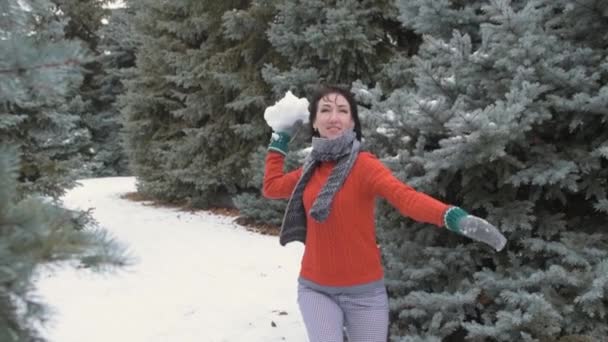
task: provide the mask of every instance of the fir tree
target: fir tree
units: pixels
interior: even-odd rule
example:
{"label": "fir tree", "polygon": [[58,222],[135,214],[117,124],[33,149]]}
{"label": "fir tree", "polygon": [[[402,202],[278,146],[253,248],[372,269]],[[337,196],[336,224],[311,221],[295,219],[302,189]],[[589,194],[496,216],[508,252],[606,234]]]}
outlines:
{"label": "fir tree", "polygon": [[[62,163],[78,150],[78,132],[73,115],[61,113],[60,109],[80,80],[78,65],[87,59],[78,43],[61,39],[60,28],[55,22],[43,23],[51,6],[47,1],[10,1],[0,3],[0,17],[4,18],[0,27],[0,72],[8,77],[0,77],[0,216],[0,341],[43,341],[34,327],[36,323],[44,322],[47,316],[45,307],[33,294],[35,272],[43,265],[76,259],[82,267],[101,269],[111,265],[119,265],[125,262],[123,250],[102,230],[93,228],[88,213],[64,209],[56,198],[75,180],[69,178],[71,162]],[[18,150],[23,151],[21,159]],[[36,177],[32,177],[34,167]]]}
{"label": "fir tree", "polygon": [[[83,80],[79,88],[78,95],[70,102],[70,110],[80,116],[82,120],[82,126],[90,132],[91,138],[91,143],[90,147],[82,151],[85,164],[78,174],[82,177],[105,176],[126,173],[126,156],[123,151],[119,134],[122,128],[119,112],[115,105],[116,97],[123,90],[115,70],[132,66],[133,61],[120,65],[114,64],[120,61],[111,54],[120,55],[118,45],[108,46],[108,42],[115,42],[120,41],[122,46],[126,46],[131,41],[125,32],[126,23],[118,21],[115,15],[113,20],[110,15],[110,9],[103,7],[108,4],[109,0],[100,1],[96,0],[77,1],[73,0],[52,0],[58,17],[65,17],[66,23],[64,31],[66,39],[79,39],[85,44],[91,57],[88,62],[83,65]],[[109,38],[107,34],[123,34],[123,36]]]}
{"label": "fir tree", "polygon": [[125,113],[127,117],[128,143],[134,171],[139,181],[139,190],[161,199],[174,201],[187,200],[195,207],[232,206],[231,196],[248,187],[247,170],[249,166],[249,155],[266,139],[265,125],[261,116],[269,91],[258,72],[263,64],[272,60],[273,55],[263,34],[273,12],[264,2],[230,1],[220,3],[213,1],[185,2],[168,6],[165,2],[150,1],[150,5],[140,12],[137,27],[143,38],[138,55],[136,75],[128,84],[129,93],[124,97]]}
{"label": "fir tree", "polygon": [[[272,88],[271,100],[266,107],[283,96],[287,90],[291,90],[299,97],[310,96],[319,84],[337,84],[348,88],[356,80],[360,80],[366,84],[373,87],[378,74],[393,75],[394,59],[397,53],[409,55],[417,45],[419,40],[410,30],[400,28],[397,18],[398,12],[391,1],[322,1],[314,0],[304,1],[282,0],[276,2],[277,11],[267,31],[267,39],[282,58],[273,63],[266,64],[262,71],[265,80]],[[257,194],[247,194],[236,198],[236,203],[243,216],[258,222],[280,222],[283,215],[284,203],[270,201],[263,198],[258,190]],[[302,127],[289,146],[296,155],[288,155],[287,167],[294,167],[302,158],[299,154],[301,148],[310,142],[308,127]],[[252,164],[261,166],[251,170],[256,173],[253,178],[259,181],[255,185],[260,189],[263,170],[263,159],[266,153],[258,153],[252,156]],[[261,148],[266,147],[271,131],[265,129],[266,140]],[[262,118],[263,110],[256,114]]]}
{"label": "fir tree", "polygon": [[[70,104],[77,95],[76,88],[81,84],[83,77],[79,66],[81,61],[86,61],[88,57],[86,50],[78,41],[64,39],[63,27],[65,22],[53,15],[53,5],[44,1],[23,5],[32,8],[27,12],[11,1],[5,4],[4,14],[10,9],[12,13],[21,12],[19,16],[7,19],[7,26],[1,41],[3,54],[0,63],[0,71],[3,76],[0,92],[5,98],[1,105],[3,114],[0,118],[0,137],[2,144],[10,144],[18,146],[21,152],[20,193],[31,193],[36,192],[57,198],[74,185],[75,173],[83,164],[82,152],[90,147],[90,133],[82,124],[80,116],[72,110]],[[15,20],[21,20],[21,26],[15,26]],[[62,83],[52,84],[56,79],[61,79]],[[37,34],[26,37],[30,30]]]}
{"label": "fir tree", "polygon": [[127,3],[135,14],[133,23],[139,46],[136,51],[136,65],[124,82],[126,91],[119,99],[121,111],[125,119],[124,125],[125,133],[125,147],[131,170],[138,180],[138,191],[163,200],[173,201],[179,199],[183,189],[176,185],[171,175],[174,164],[170,160],[175,153],[176,146],[183,137],[183,130],[186,126],[171,112],[184,107],[180,99],[172,94],[177,87],[173,77],[174,73],[169,61],[173,56],[187,48],[179,39],[183,34],[178,35],[179,30],[188,29],[191,33],[187,38],[195,39],[202,23],[195,23],[188,21],[186,8],[180,3],[169,5],[165,2],[146,1],[145,3]]}
{"label": "fir tree", "polygon": [[273,47],[285,58],[283,64],[267,65],[263,71],[266,81],[272,84],[275,96],[282,96],[286,90],[296,90],[304,95],[320,84],[339,84],[348,86],[357,79],[373,86],[377,74],[388,60],[398,51],[406,51],[417,42],[408,31],[398,29],[397,11],[392,1],[327,1],[313,0],[303,1],[283,0],[278,3],[278,12],[268,31],[268,38]]}
{"label": "fir tree", "polygon": [[181,175],[182,180],[193,184],[196,191],[192,197],[195,206],[232,206],[232,196],[249,188],[248,174],[250,167],[249,157],[267,138],[267,129],[261,115],[270,95],[270,90],[261,77],[260,70],[266,64],[279,58],[267,41],[264,33],[275,12],[271,1],[228,1],[221,4],[214,1],[198,1],[196,8],[207,18],[206,39],[201,49],[193,52],[191,60],[180,73],[186,75],[189,70],[195,70],[194,86],[190,87],[192,94],[188,94],[185,99],[187,106],[183,112],[184,118],[196,125],[186,132],[185,146],[181,150],[183,161],[188,160]]}
{"label": "fir tree", "polygon": [[118,98],[125,90],[123,82],[129,79],[130,71],[135,65],[135,53],[138,43],[133,31],[131,21],[135,14],[128,8],[112,9],[108,18],[104,18],[106,23],[98,29],[99,43],[97,50],[99,67],[99,72],[92,76],[90,87],[94,90],[90,93],[89,110],[84,117],[85,122],[91,131],[92,137],[92,150],[90,155],[91,173],[96,176],[109,176],[130,174],[127,157],[123,147],[123,121],[118,102]]}
{"label": "fir tree", "polygon": [[[497,254],[452,234],[401,218],[384,205],[378,218],[386,264],[392,314],[391,341],[438,341],[449,337],[496,341],[548,341],[565,340],[598,341],[606,336],[608,236],[605,230],[606,215],[608,116],[608,46],[606,42],[608,4],[597,1],[544,1],[438,2],[422,1],[399,1],[403,23],[426,37],[413,61],[403,64],[415,78],[413,87],[408,81],[396,89],[369,88],[362,84],[356,84],[358,99],[372,108],[363,114],[378,128],[368,133],[368,145],[382,156],[400,178],[416,188],[464,208],[496,224],[509,240],[506,251]],[[429,14],[430,8],[448,15],[440,18]]]}

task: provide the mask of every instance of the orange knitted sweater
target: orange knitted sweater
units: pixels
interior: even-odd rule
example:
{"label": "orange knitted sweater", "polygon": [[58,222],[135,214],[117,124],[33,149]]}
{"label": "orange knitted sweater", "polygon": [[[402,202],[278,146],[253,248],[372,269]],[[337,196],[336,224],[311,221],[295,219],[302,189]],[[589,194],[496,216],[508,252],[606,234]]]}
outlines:
{"label": "orange knitted sweater", "polygon": [[[417,191],[400,181],[371,153],[361,152],[341,188],[335,195],[329,215],[325,222],[317,222],[308,214],[320,190],[327,180],[336,162],[323,162],[317,167],[305,188],[303,196],[304,207],[307,214],[307,231],[305,248],[301,267],[300,276],[321,285],[330,286],[349,286],[363,284],[381,279],[383,275],[380,252],[376,242],[374,209],[376,196],[384,198],[404,215],[417,221],[430,223],[440,227],[444,225],[442,217],[449,206],[423,193]],[[274,152],[268,152],[266,159],[263,192],[264,196],[274,199],[286,199],[290,197],[302,172],[302,167],[288,173],[284,173],[284,155]]]}

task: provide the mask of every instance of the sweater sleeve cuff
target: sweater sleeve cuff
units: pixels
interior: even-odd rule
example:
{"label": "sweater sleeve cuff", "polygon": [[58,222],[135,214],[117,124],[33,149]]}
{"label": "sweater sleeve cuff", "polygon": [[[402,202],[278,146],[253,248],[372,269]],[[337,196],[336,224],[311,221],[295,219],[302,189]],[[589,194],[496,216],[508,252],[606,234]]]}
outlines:
{"label": "sweater sleeve cuff", "polygon": [[460,233],[459,222],[461,219],[469,215],[467,212],[460,208],[455,206],[452,206],[445,211],[444,218],[444,223],[447,229],[456,233]]}

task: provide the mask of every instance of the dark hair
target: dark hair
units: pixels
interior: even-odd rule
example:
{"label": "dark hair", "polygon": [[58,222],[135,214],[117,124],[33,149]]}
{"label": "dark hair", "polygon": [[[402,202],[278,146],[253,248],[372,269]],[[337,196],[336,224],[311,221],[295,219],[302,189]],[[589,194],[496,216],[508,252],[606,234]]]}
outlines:
{"label": "dark hair", "polygon": [[338,94],[344,97],[349,104],[352,118],[355,125],[354,129],[357,140],[361,141],[362,137],[361,125],[358,114],[357,104],[352,93],[349,91],[336,86],[324,86],[315,92],[309,104],[309,123],[312,136],[319,137],[319,133],[314,130],[313,124],[316,118],[319,101],[323,98],[331,94]]}

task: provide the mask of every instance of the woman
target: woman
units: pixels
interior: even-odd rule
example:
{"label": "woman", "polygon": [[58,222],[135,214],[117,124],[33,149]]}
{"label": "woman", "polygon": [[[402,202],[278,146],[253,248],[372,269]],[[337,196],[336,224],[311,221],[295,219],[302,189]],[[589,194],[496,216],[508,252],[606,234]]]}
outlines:
{"label": "woman", "polygon": [[374,219],[374,205],[376,196],[383,197],[404,215],[417,221],[430,223],[489,244],[500,251],[507,241],[493,226],[457,207],[447,205],[402,183],[371,153],[360,152],[361,128],[355,101],[349,92],[336,87],[325,87],[314,96],[309,107],[309,122],[313,132],[312,151],[302,167],[289,173],[283,173],[284,157],[287,153],[289,134],[285,132],[275,132],[267,153],[263,189],[264,196],[275,199],[290,198],[281,228],[280,243],[284,245],[292,241],[306,242],[298,284],[298,302],[310,341],[343,341],[343,330],[351,342],[385,342],[388,334],[388,300],[383,278],[381,254],[376,242]]}

